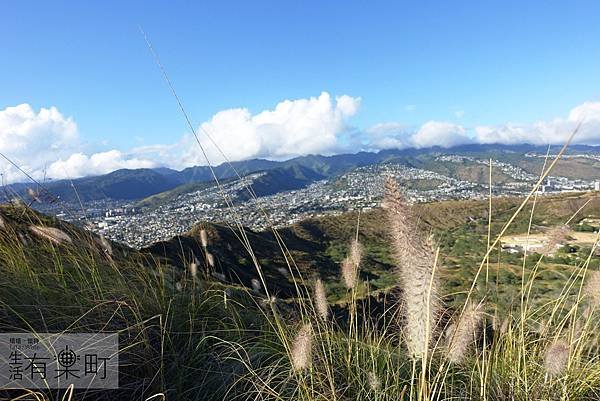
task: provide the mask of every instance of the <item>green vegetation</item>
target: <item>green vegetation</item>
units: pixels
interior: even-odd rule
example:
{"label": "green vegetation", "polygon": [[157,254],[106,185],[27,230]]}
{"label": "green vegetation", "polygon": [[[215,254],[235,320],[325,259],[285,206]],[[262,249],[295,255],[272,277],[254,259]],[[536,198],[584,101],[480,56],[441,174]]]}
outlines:
{"label": "green vegetation", "polygon": [[[119,331],[121,343],[121,389],[110,392],[75,393],[72,398],[143,399],[162,393],[167,399],[202,400],[587,400],[600,399],[599,314],[600,288],[592,285],[598,274],[597,247],[565,247],[552,255],[505,253],[497,245],[488,253],[488,204],[484,201],[452,201],[415,206],[411,212],[418,218],[419,233],[432,234],[440,248],[436,265],[443,308],[429,355],[413,360],[405,345],[402,287],[397,275],[398,257],[392,246],[390,219],[382,209],[307,220],[276,232],[254,232],[224,225],[202,224],[186,234],[139,251],[112,243],[108,249],[99,237],[21,206],[0,206],[0,326],[3,331]],[[510,233],[536,232],[569,222],[574,229],[585,216],[600,217],[600,201],[588,193],[541,198],[527,205],[505,232]],[[491,243],[500,234],[523,200],[501,197],[492,203]],[[349,289],[340,279],[340,265],[346,264],[356,235],[363,246],[356,285]],[[449,357],[448,333],[465,331],[464,315],[477,321],[459,361]],[[316,277],[322,278],[330,315],[324,320],[312,288]],[[31,226],[59,228],[71,241],[49,239],[35,234]],[[43,397],[60,400],[65,393],[47,390]],[[465,305],[465,299],[483,301],[481,309]],[[17,397],[26,392],[14,390],[6,396]],[[192,262],[198,263],[198,271],[189,269]],[[201,235],[208,237],[208,246],[202,244]]]}

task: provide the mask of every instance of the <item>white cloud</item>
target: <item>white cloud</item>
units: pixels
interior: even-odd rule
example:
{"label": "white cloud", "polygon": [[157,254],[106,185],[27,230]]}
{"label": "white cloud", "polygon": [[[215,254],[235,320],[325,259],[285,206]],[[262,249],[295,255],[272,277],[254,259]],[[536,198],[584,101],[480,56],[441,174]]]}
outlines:
{"label": "white cloud", "polygon": [[[202,124],[198,133],[200,141],[207,153],[211,163],[220,163],[224,160],[220,153],[202,131],[207,132],[223,152],[231,160],[242,160],[252,158],[282,159],[314,153],[333,153],[340,145],[339,137],[348,129],[347,120],[357,113],[361,99],[343,95],[334,99],[324,91],[320,96],[306,99],[286,100],[277,104],[273,110],[266,110],[254,115],[247,109],[242,108],[225,110],[217,113],[208,121]],[[207,164],[192,135],[187,135],[181,141],[180,146],[183,150],[183,156],[174,163],[179,167],[202,164]]]}
{"label": "white cloud", "polygon": [[462,126],[446,122],[432,121],[428,121],[420,127],[418,131],[410,137],[410,142],[414,147],[419,148],[435,146],[450,147],[470,142],[470,138],[466,135],[466,131]]}
{"label": "white cloud", "polygon": [[403,124],[391,122],[377,124],[367,129],[368,139],[368,145],[370,149],[384,149],[399,148],[399,149],[412,147],[417,148],[422,148],[435,146],[450,147],[462,144],[467,143],[471,140],[462,126],[447,122],[435,121],[428,121],[415,130]]}
{"label": "white cloud", "polygon": [[[74,120],[61,114],[56,107],[42,108],[36,112],[29,104],[21,104],[0,110],[0,151],[8,157],[22,169],[36,179],[49,178],[64,178],[68,176],[72,178],[94,174],[101,174],[120,168],[134,168],[145,167],[156,164],[151,162],[128,156],[116,150],[88,155],[83,154],[77,126]],[[5,159],[0,158],[0,171],[7,183],[20,181],[24,182],[28,181],[27,177]]]}
{"label": "white cloud", "polygon": [[[283,159],[312,153],[327,154],[396,148],[441,146],[446,147],[470,143],[497,143],[510,144],[529,143],[543,145],[564,143],[579,123],[584,121],[573,143],[600,144],[600,102],[587,102],[574,107],[565,117],[528,124],[478,125],[468,128],[455,122],[431,120],[415,128],[396,122],[380,123],[361,131],[349,126],[349,121],[358,111],[362,99],[345,95],[334,97],[323,91],[318,97],[282,101],[273,108],[253,114],[248,109],[239,108],[220,111],[199,127],[198,136],[211,162],[217,164],[225,160],[203,132],[207,132],[231,161],[253,158]],[[86,151],[81,143],[77,125],[72,117],[66,117],[53,107],[34,110],[28,103],[0,110],[0,150],[36,178],[73,178],[89,175],[102,174],[121,168],[149,168],[161,165],[179,169],[195,165],[207,164],[192,134],[183,135],[180,140],[170,144],[153,144],[141,146],[128,151],[112,150],[97,152]],[[25,177],[7,162],[0,158],[0,171],[8,182],[27,181]]]}
{"label": "white cloud", "polygon": [[61,159],[52,163],[47,170],[48,176],[55,178],[74,178],[89,175],[98,175],[108,173],[118,169],[126,169],[149,168],[157,167],[158,163],[148,160],[134,157],[130,157],[117,150],[109,150],[111,151],[96,153],[89,156],[82,153],[75,153],[65,160]]}
{"label": "white cloud", "polygon": [[411,145],[407,139],[410,131],[407,126],[399,123],[391,122],[387,123],[379,123],[367,129],[366,132],[368,135],[367,143],[369,148],[374,150],[381,149],[406,148]]}
{"label": "white cloud", "polygon": [[[66,118],[54,107],[41,109],[36,113],[27,103],[11,107],[0,110],[0,152],[6,155],[26,171],[33,172],[43,169],[44,166],[57,158],[68,154],[78,147],[79,142],[76,123],[70,118]],[[5,160],[0,158],[0,171],[8,182],[25,178],[18,170]]]}
{"label": "white cloud", "polygon": [[474,143],[501,143],[506,144],[529,143],[538,145],[557,144],[564,144],[580,123],[582,125],[574,138],[574,143],[596,145],[600,144],[600,102],[586,102],[572,109],[567,118],[559,118],[549,121],[540,121],[533,124],[508,124],[497,126],[479,126],[475,128]]}
{"label": "white cloud", "polygon": [[[27,103],[0,111],[0,150],[13,160],[24,170],[36,178],[73,178],[89,175],[102,174],[122,168],[141,168],[156,167],[160,164],[180,169],[190,166],[207,164],[192,134],[184,135],[177,143],[140,146],[128,152],[112,150],[95,153],[86,152],[80,142],[77,126],[72,118],[63,116],[55,107],[35,111]],[[282,159],[313,153],[324,154],[340,152],[347,145],[341,136],[349,131],[348,119],[357,113],[361,99],[344,95],[333,98],[324,91],[317,97],[282,101],[272,109],[253,114],[247,109],[242,108],[219,111],[210,120],[201,124],[198,135],[211,163],[217,164],[223,162],[224,158],[202,131],[207,132],[230,160],[240,160],[258,157],[273,159]],[[7,162],[0,161],[0,170],[8,182],[27,181],[26,177]]]}
{"label": "white cloud", "polygon": [[[458,145],[471,143],[478,144],[517,144],[528,143],[537,145],[564,144],[580,122],[580,128],[572,143],[595,145],[600,145],[600,102],[586,102],[572,109],[566,118],[558,118],[548,121],[541,121],[531,124],[521,124],[509,123],[495,126],[483,125],[476,126],[470,130],[461,125],[450,122],[438,121],[428,121],[412,132],[407,131],[401,123],[388,123],[378,124],[366,130],[371,148],[399,148],[414,147],[419,148],[435,146],[450,147]],[[464,114],[458,111],[456,116],[460,117]]]}

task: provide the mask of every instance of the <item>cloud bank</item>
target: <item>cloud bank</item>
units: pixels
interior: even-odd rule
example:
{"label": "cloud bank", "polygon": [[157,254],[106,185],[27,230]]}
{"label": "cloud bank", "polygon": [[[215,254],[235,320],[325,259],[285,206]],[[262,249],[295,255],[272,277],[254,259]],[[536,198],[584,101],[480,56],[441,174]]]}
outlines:
{"label": "cloud bank", "polygon": [[[75,178],[87,175],[103,174],[121,168],[137,168],[158,166],[155,162],[131,157],[117,150],[92,154],[88,156],[82,153],[82,147],[77,126],[73,118],[63,116],[56,107],[42,108],[37,112],[28,104],[23,104],[12,107],[8,107],[0,111],[0,152],[8,157],[22,169],[36,179],[53,178]],[[21,181],[27,181],[25,176],[15,167],[4,158],[0,158],[0,171],[6,183]]]}
{"label": "cloud bank", "polygon": [[380,123],[366,130],[369,135],[368,142],[373,149],[394,148],[424,148],[434,146],[449,147],[466,144],[520,144],[527,143],[537,145],[563,145],[581,122],[581,127],[574,139],[576,144],[600,145],[600,102],[586,102],[572,109],[566,118],[559,118],[549,121],[540,121],[533,124],[515,124],[509,123],[497,126],[479,125],[469,131],[466,127],[454,123],[441,121],[428,121],[412,132],[405,127],[397,123]]}
{"label": "cloud bank", "polygon": [[[528,124],[478,125],[468,128],[455,122],[430,120],[417,127],[411,127],[401,122],[382,122],[365,129],[354,127],[349,122],[359,111],[362,98],[345,95],[334,97],[324,91],[319,96],[302,99],[284,100],[271,109],[254,114],[244,107],[220,111],[197,128],[198,137],[211,163],[218,164],[225,160],[221,151],[232,161],[259,158],[279,160],[307,154],[327,154],[409,147],[422,148],[434,146],[449,147],[465,144],[513,144],[528,143],[540,145],[563,144],[578,124],[583,123],[574,143],[600,145],[600,102],[585,102],[573,108],[565,117]],[[107,173],[122,168],[149,168],[163,166],[179,169],[195,165],[205,165],[206,161],[192,135],[184,134],[176,143],[151,145],[125,151],[115,149],[99,152],[87,152],[81,141],[77,125],[72,117],[65,117],[56,107],[42,108],[36,112],[28,103],[0,110],[0,150],[35,178],[74,178]],[[27,181],[25,177],[9,163],[0,158],[0,170],[5,182]]]}

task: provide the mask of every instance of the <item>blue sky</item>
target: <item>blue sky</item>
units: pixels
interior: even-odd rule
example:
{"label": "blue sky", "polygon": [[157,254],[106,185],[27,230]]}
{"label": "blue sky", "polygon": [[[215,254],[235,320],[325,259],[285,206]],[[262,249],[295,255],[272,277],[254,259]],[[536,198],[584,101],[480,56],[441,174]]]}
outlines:
{"label": "blue sky", "polygon": [[[133,149],[151,145],[166,146],[152,157],[162,157],[169,146],[181,142],[187,128],[138,29],[140,25],[148,33],[195,125],[209,121],[219,111],[244,107],[252,117],[286,100],[318,98],[323,91],[329,93],[335,110],[335,96],[347,95],[360,101],[356,110],[343,113],[332,129],[338,141],[323,148],[324,153],[337,151],[349,140],[342,131],[367,132],[386,123],[385,135],[405,136],[420,130],[429,122],[439,122],[455,136],[472,137],[477,126],[496,127],[514,123],[527,130],[540,121],[566,120],[574,108],[587,102],[595,106],[600,99],[599,1],[558,2],[536,1],[474,2],[255,1],[183,2],[26,2],[5,3],[0,14],[0,110],[26,103],[37,114],[41,108],[55,108],[64,119],[72,117],[77,142],[68,149],[88,155],[117,149],[128,157],[140,157]],[[289,155],[270,146],[237,157]],[[70,156],[60,150],[61,140],[50,143],[60,160]],[[255,139],[264,134],[262,127],[253,133]],[[16,153],[15,157],[27,163],[26,157]],[[6,121],[0,129],[12,130]],[[369,137],[356,143],[369,143]]]}

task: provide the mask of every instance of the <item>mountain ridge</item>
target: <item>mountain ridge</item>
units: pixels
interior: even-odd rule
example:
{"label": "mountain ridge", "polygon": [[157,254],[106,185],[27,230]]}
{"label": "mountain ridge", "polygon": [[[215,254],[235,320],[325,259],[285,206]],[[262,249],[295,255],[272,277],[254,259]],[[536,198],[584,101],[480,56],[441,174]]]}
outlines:
{"label": "mountain ridge", "polygon": [[[181,185],[212,181],[215,176],[219,179],[227,179],[263,171],[267,172],[278,169],[274,174],[280,176],[278,182],[283,183],[281,171],[288,171],[287,179],[293,185],[282,185],[280,189],[276,188],[259,190],[266,194],[281,190],[298,189],[315,180],[332,177],[343,173],[351,169],[378,163],[395,162],[416,167],[413,159],[425,154],[453,154],[458,153],[488,156],[495,153],[510,154],[523,154],[531,152],[559,151],[559,146],[548,147],[528,144],[511,145],[491,144],[471,144],[447,148],[437,147],[423,148],[389,149],[376,152],[361,151],[356,153],[341,154],[328,156],[311,154],[282,161],[275,161],[263,159],[252,159],[221,164],[212,168],[205,166],[189,167],[179,171],[164,167],[137,169],[120,169],[103,175],[89,176],[71,180],[57,180],[44,183],[43,188],[37,188],[39,192],[47,191],[64,201],[90,201],[107,199],[126,200],[139,200],[163,192],[171,190]],[[10,193],[24,197],[28,188],[36,189],[36,184],[16,183],[0,187],[7,197]],[[600,154],[600,146],[580,145],[572,145],[567,153],[582,152],[593,154]]]}

